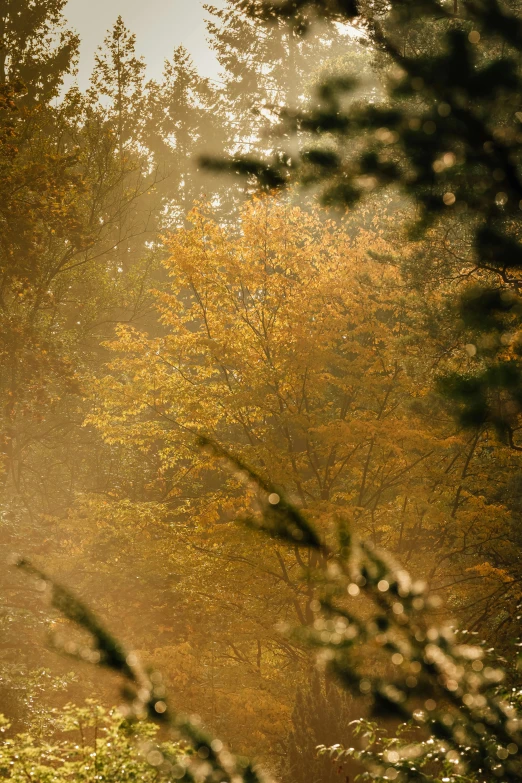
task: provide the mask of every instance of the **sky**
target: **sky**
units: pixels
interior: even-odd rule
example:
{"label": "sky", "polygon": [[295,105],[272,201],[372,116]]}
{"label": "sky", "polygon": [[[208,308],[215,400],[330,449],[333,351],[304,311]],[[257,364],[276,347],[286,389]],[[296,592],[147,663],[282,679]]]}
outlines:
{"label": "sky", "polygon": [[[192,56],[195,64],[202,75],[212,77],[217,75],[216,61],[205,40],[206,31],[204,25],[205,13],[202,0],[69,0],[64,11],[70,27],[76,30],[82,39],[78,81],[82,87],[86,86],[94,61],[94,51],[102,43],[107,31],[120,14],[126,25],[137,37],[136,46],[138,55],[144,55],[147,65],[147,75],[151,78],[159,77],[162,71],[164,59],[171,56],[173,51],[179,44],[183,44]],[[225,0],[212,0],[212,5],[222,7]]]}

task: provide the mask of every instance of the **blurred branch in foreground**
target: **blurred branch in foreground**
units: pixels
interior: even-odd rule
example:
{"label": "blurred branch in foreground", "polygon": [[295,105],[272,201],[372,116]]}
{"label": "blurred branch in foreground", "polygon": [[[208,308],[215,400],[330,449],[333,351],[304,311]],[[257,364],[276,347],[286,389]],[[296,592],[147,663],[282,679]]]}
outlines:
{"label": "blurred branch in foreground", "polygon": [[[492,422],[507,443],[517,450],[516,435],[521,426],[520,320],[513,302],[520,299],[522,172],[522,115],[520,109],[522,28],[519,3],[484,0],[451,3],[434,0],[399,0],[387,6],[378,2],[334,0],[289,0],[285,2],[242,0],[241,9],[260,24],[293,24],[304,34],[313,23],[329,18],[345,24],[347,40],[355,23],[385,70],[388,91],[384,99],[352,100],[355,81],[350,73],[337,73],[319,85],[314,101],[305,110],[279,109],[280,127],[272,139],[272,153],[263,160],[253,154],[201,160],[206,167],[236,174],[262,189],[283,188],[295,183],[316,193],[322,204],[345,210],[379,190],[397,189],[410,199],[416,213],[409,230],[410,241],[421,242],[429,229],[448,231],[453,220],[470,232],[469,258],[482,279],[473,296],[462,296],[462,322],[469,328],[474,354],[469,373],[455,372],[443,386],[445,394],[453,399],[462,424],[473,427]],[[425,38],[415,44],[420,28]]]}
{"label": "blurred branch in foreground", "polygon": [[170,759],[158,749],[147,753],[151,763],[174,779],[188,783],[210,781],[260,783],[264,778],[248,760],[236,758],[224,749],[223,743],[209,736],[200,728],[198,720],[184,717],[174,712],[168,704],[161,674],[156,671],[147,671],[141,665],[137,655],[127,651],[104,627],[87,606],[67,589],[52,580],[44,573],[24,559],[18,559],[15,565],[37,581],[39,590],[49,591],[51,605],[77,626],[91,635],[91,646],[82,646],[54,637],[54,645],[65,654],[98,666],[106,667],[123,678],[122,694],[126,703],[127,717],[151,720],[171,729],[176,739],[180,738],[189,743],[195,752],[182,758]]}
{"label": "blurred branch in foreground", "polygon": [[[513,701],[500,693],[506,670],[487,664],[482,646],[461,642],[451,626],[437,624],[432,614],[440,602],[428,594],[425,583],[416,582],[385,553],[353,537],[342,520],[337,523],[337,547],[326,546],[302,512],[281,491],[206,437],[199,442],[258,489],[259,512],[244,522],[291,546],[308,550],[313,556],[302,578],[315,584],[318,597],[310,603],[315,620],[309,628],[282,629],[318,651],[320,663],[337,678],[343,688],[371,699],[373,716],[409,721],[438,741],[457,776],[465,774],[491,775],[506,781],[519,781],[522,774],[522,718]],[[192,745],[196,754],[187,757],[186,765],[172,764],[173,776],[183,781],[259,781],[263,779],[252,763],[237,759],[223,749],[222,743],[205,734],[193,720],[181,717],[168,706],[161,675],[143,669],[134,653],[127,653],[83,603],[25,560],[18,560],[17,566],[38,580],[42,588],[50,591],[52,605],[71,621],[91,635],[92,647],[80,650],[66,642],[63,651],[121,674],[125,681],[124,695],[132,714],[164,723]],[[399,755],[366,753],[359,758],[378,776],[395,769],[392,779],[410,780],[417,776],[416,768]],[[410,758],[422,752],[423,738],[408,745]]]}

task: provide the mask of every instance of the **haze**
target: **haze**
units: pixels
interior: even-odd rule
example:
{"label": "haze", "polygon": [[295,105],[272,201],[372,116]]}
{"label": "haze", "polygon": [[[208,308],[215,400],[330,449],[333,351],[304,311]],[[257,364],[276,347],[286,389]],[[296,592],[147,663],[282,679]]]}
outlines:
{"label": "haze", "polygon": [[[213,77],[217,71],[216,61],[205,39],[206,31],[204,21],[206,15],[202,3],[197,0],[149,0],[146,4],[141,0],[69,0],[64,13],[70,24],[81,36],[81,48],[79,72],[79,83],[83,88],[88,81],[93,66],[95,50],[102,42],[108,30],[120,14],[123,18],[126,26],[136,34],[138,54],[143,55],[147,64],[147,72],[150,78],[160,78],[165,58],[170,57],[174,48],[182,43],[190,53],[201,75]],[[221,0],[215,0],[214,5],[221,8],[224,4]]]}

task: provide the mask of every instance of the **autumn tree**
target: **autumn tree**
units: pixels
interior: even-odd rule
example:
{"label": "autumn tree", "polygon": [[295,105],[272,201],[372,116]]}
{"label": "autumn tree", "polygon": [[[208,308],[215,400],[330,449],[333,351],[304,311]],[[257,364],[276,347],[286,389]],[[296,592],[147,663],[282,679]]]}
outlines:
{"label": "autumn tree", "polygon": [[[235,476],[216,476],[214,462],[194,445],[195,435],[206,432],[289,493],[313,517],[327,539],[333,534],[332,519],[341,512],[360,534],[399,553],[403,561],[448,596],[455,610],[488,626],[502,603],[505,620],[520,594],[496,556],[498,542],[509,540],[513,512],[484,477],[492,468],[492,451],[499,448],[488,429],[472,436],[456,427],[450,411],[433,395],[431,384],[440,346],[440,334],[419,338],[419,327],[429,316],[424,303],[406,284],[384,238],[372,232],[330,222],[320,212],[310,215],[283,202],[262,198],[243,209],[240,229],[222,225],[203,207],[190,213],[191,226],[174,233],[169,241],[169,288],[154,295],[164,334],[152,336],[134,328],[119,327],[108,374],[93,383],[94,410],[88,419],[122,460],[121,477],[103,501],[85,497],[83,513],[97,518],[116,556],[124,536],[129,548],[116,569],[122,575],[132,560],[150,564],[154,583],[169,607],[169,622],[157,614],[162,643],[155,651],[177,686],[214,727],[225,726],[234,743],[245,741],[234,715],[245,708],[245,694],[271,720],[255,724],[260,746],[276,743],[293,698],[284,671],[307,662],[303,652],[273,631],[278,620],[309,624],[316,589],[296,582],[300,569],[318,565],[296,553],[270,550],[235,526],[237,515],[250,513],[251,497]],[[164,563],[152,565],[153,549],[139,542],[144,533],[170,554]],[[211,708],[202,696],[211,682],[215,699]],[[494,476],[502,487],[506,480],[499,463]],[[469,360],[462,346],[454,359],[464,364]],[[141,475],[126,470],[131,464],[141,465]],[[85,590],[97,589],[87,579]]]}
{"label": "autumn tree", "polygon": [[[518,422],[513,412],[519,405],[517,394],[519,372],[515,350],[505,349],[499,337],[513,327],[509,318],[516,317],[517,268],[519,264],[520,136],[517,112],[520,74],[519,9],[490,2],[466,5],[460,15],[458,6],[429,1],[414,15],[409,3],[397,3],[389,12],[378,5],[359,6],[355,3],[278,3],[247,1],[240,6],[251,18],[277,25],[283,20],[304,31],[325,18],[347,23],[359,20],[372,31],[373,39],[393,64],[389,74],[388,101],[377,107],[366,105],[352,112],[345,99],[355,80],[347,73],[340,79],[327,79],[318,93],[318,103],[309,111],[288,113],[288,132],[311,136],[292,157],[282,144],[270,165],[251,158],[216,165],[252,175],[266,186],[280,186],[294,177],[321,190],[324,204],[350,205],[372,191],[396,185],[413,200],[418,211],[412,238],[419,239],[428,227],[443,226],[448,217],[465,213],[470,230],[468,259],[481,274],[470,300],[463,298],[462,315],[475,327],[474,313],[486,314],[478,333],[486,333],[485,367],[478,366],[472,378],[455,375],[445,390],[461,403],[463,422],[472,425],[492,420],[514,447]],[[401,46],[405,29],[424,23],[435,32],[427,46],[419,50]],[[516,298],[508,305],[498,290]],[[507,404],[498,405],[498,394]]]}
{"label": "autumn tree", "polygon": [[[76,38],[65,30],[61,3],[29,4],[17,15],[7,6],[4,22],[5,78],[2,86],[0,190],[2,194],[0,268],[1,278],[0,353],[4,370],[0,384],[1,410],[2,541],[6,550],[37,550],[43,553],[63,553],[69,543],[60,536],[59,521],[65,519],[79,492],[103,493],[111,490],[114,477],[110,465],[119,465],[118,456],[104,446],[95,432],[81,426],[88,407],[82,380],[102,362],[104,350],[99,343],[110,335],[116,322],[139,322],[152,327],[149,288],[162,283],[157,261],[163,251],[158,238],[167,223],[179,220],[188,202],[204,185],[188,186],[193,176],[190,158],[195,149],[175,150],[174,130],[180,134],[180,144],[198,144],[212,131],[203,129],[213,99],[182,54],[161,87],[144,84],[143,63],[135,54],[135,38],[119,18],[97,54],[90,87],[84,94],[75,85],[57,97],[65,78],[73,75]],[[6,605],[6,646],[15,658],[20,647],[18,621],[28,610],[23,595],[13,594]],[[24,660],[30,669],[42,652],[25,643]],[[170,97],[170,117],[164,116],[157,90]],[[18,687],[10,690],[23,696],[28,670],[24,670]],[[177,189],[183,180],[188,185],[184,197]],[[128,471],[141,472],[137,462]],[[98,541],[98,561],[103,553]]]}
{"label": "autumn tree", "polygon": [[[91,436],[82,427],[81,380],[88,366],[92,371],[100,357],[99,337],[108,334],[114,321],[138,319],[147,308],[145,291],[155,263],[154,248],[146,247],[153,235],[154,209],[146,200],[154,184],[144,150],[139,157],[134,146],[125,161],[121,157],[113,105],[100,106],[95,93],[83,97],[74,87],[55,103],[53,90],[27,101],[28,90],[18,79],[2,86],[0,173],[2,242],[0,247],[1,303],[0,353],[4,370],[0,384],[1,410],[2,542],[7,551],[25,547],[43,552],[53,546],[54,521],[66,512],[83,481],[92,486],[100,473],[97,452]],[[29,610],[19,593],[6,604],[7,646],[12,651],[19,648],[18,620]],[[35,72],[40,62],[43,80],[54,55],[51,31],[47,39],[43,32],[33,51],[30,34],[27,39]],[[54,29],[57,16],[50,8],[44,20],[31,4],[16,22]],[[56,79],[63,79],[70,65],[70,57],[59,70],[59,61],[52,66]],[[41,655],[27,643],[28,666]],[[32,82],[36,87],[39,79],[33,73]]]}
{"label": "autumn tree", "polygon": [[[252,19],[277,26],[286,21],[301,32],[311,31],[326,18],[364,29],[387,78],[387,96],[384,100],[354,103],[352,97],[357,75],[349,66],[325,79],[317,91],[315,107],[296,112],[289,105],[285,132],[293,135],[294,147],[281,139],[271,165],[246,157],[217,165],[251,175],[267,188],[296,180],[320,193],[324,203],[344,208],[360,200],[375,202],[386,193],[400,193],[410,201],[411,209],[401,209],[409,227],[408,241],[403,243],[404,273],[432,306],[430,315],[419,328],[440,329],[441,351],[437,364],[440,391],[454,399],[461,423],[470,429],[470,442],[496,427],[513,451],[517,451],[519,397],[517,268],[519,255],[520,135],[516,111],[520,60],[518,32],[520,25],[519,10],[509,4],[502,8],[493,3],[467,5],[430,3],[422,7],[402,2],[389,9],[377,3],[296,3],[244,2],[239,6]],[[442,293],[447,307],[441,320],[438,293]],[[468,345],[470,361],[462,365],[463,346]],[[498,552],[493,557],[499,567],[505,557]],[[502,541],[514,540],[506,530]],[[507,581],[516,580],[516,566]],[[514,466],[518,462],[514,456],[507,461]]]}
{"label": "autumn tree", "polygon": [[[77,579],[103,609],[129,627],[147,609],[152,621],[139,627],[137,641],[160,661],[187,702],[242,750],[247,732],[259,749],[281,746],[294,695],[294,680],[306,679],[308,656],[299,642],[303,636],[326,648],[333,669],[362,694],[372,693],[378,706],[399,709],[427,689],[453,710],[432,719],[436,735],[484,749],[476,721],[488,732],[487,710],[496,710],[502,759],[518,727],[506,725],[514,706],[499,707],[488,689],[481,652],[457,645],[447,628],[417,637],[415,622],[424,628],[425,588],[409,580],[369,545],[354,547],[360,562],[346,561],[351,551],[339,514],[374,545],[395,550],[415,572],[446,593],[454,611],[490,634],[510,627],[518,601],[517,344],[506,327],[517,327],[517,300],[502,295],[518,286],[511,255],[499,271],[490,259],[516,251],[517,134],[504,121],[515,104],[497,100],[498,64],[513,47],[514,18],[491,8],[491,29],[498,32],[488,59],[473,63],[479,38],[444,7],[427,3],[430,25],[443,12],[446,49],[414,19],[417,33],[400,50],[394,35],[404,19],[402,5],[389,9],[368,5],[362,24],[384,55],[400,66],[387,99],[366,107],[347,98],[350,83],[333,63],[317,111],[291,102],[303,96],[294,77],[312,70],[300,35],[321,3],[251,4],[252,18],[241,17],[237,3],[217,17],[224,25],[213,31],[222,65],[236,76],[249,72],[250,84],[271,83],[253,102],[290,101],[287,130],[307,143],[296,157],[296,147],[283,150],[271,167],[254,160],[234,160],[233,168],[258,176],[266,188],[297,174],[342,208],[371,193],[381,220],[370,213],[344,214],[336,224],[269,199],[248,204],[236,226],[199,207],[186,218],[183,212],[201,187],[200,177],[175,156],[197,148],[209,131],[208,112],[214,110],[209,83],[198,79],[182,51],[168,67],[165,85],[146,87],[132,36],[119,18],[99,55],[88,96],[73,88],[59,106],[23,107],[23,84],[5,84],[1,135],[5,194],[3,350],[10,373],[3,391],[8,544],[43,536],[49,562]],[[398,183],[416,199],[428,245],[391,244],[381,233],[390,202],[374,198],[379,189]],[[498,297],[470,296],[461,315],[476,315],[469,332],[463,322],[453,323],[446,277],[471,273],[486,286],[500,276]],[[388,688],[384,663],[356,675],[344,651],[356,640],[393,651],[404,678]],[[274,532],[293,544],[271,548],[232,525],[239,512],[256,525],[255,497]],[[433,380],[442,368],[462,400],[468,431],[455,424],[450,407],[433,394]],[[242,134],[231,146],[261,134],[248,122],[252,101],[238,94],[229,75],[226,120],[236,105]],[[168,239],[167,286],[155,270],[165,215],[184,225]],[[376,606],[375,622],[354,621],[344,602],[364,593]],[[236,454],[236,462],[215,448],[213,457],[194,446],[201,432]],[[350,3],[326,3],[335,21],[356,17]],[[215,453],[221,454],[237,471],[232,476],[215,473]],[[276,621],[297,623],[298,639],[274,631]],[[251,18],[278,19],[258,37]],[[485,305],[506,320],[481,323]],[[319,593],[322,584],[340,601],[331,607]],[[101,372],[100,355],[108,349],[116,358]],[[172,192],[162,179],[166,171],[183,191]],[[496,429],[510,437],[513,450],[496,441]],[[502,393],[500,406],[491,405],[491,386]],[[478,381],[469,365],[480,349]],[[430,259],[429,275],[423,277],[418,260]],[[483,342],[472,341],[473,328],[487,333]],[[130,596],[122,611],[114,592]],[[515,84],[510,65],[501,84]],[[297,29],[281,23],[297,13]]]}

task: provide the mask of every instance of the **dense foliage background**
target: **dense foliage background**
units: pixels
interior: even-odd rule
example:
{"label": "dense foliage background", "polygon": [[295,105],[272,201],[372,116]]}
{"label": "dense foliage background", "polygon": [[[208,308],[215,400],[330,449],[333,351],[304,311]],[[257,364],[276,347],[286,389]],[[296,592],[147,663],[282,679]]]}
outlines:
{"label": "dense foliage background", "polygon": [[[0,532],[5,551],[20,551],[81,594],[148,661],[160,668],[177,704],[227,740],[235,753],[253,755],[285,780],[331,780],[340,773],[325,757],[335,757],[350,776],[368,763],[374,774],[414,778],[422,758],[427,779],[479,774],[446,755],[469,742],[495,761],[486,775],[518,779],[514,705],[488,701],[519,687],[515,653],[520,598],[520,279],[520,8],[494,4],[396,3],[393,8],[339,3],[227,3],[223,11],[208,6],[208,38],[222,68],[219,82],[199,77],[183,47],[174,52],[160,83],[146,82],[133,35],[119,17],[100,48],[88,91],[62,87],[75,68],[79,39],[63,26],[63,0],[21,4],[11,0],[0,11],[0,425],[2,498]],[[68,620],[49,613],[30,583],[5,569],[2,580],[0,691],[11,734],[29,731],[51,744],[46,709],[93,696],[110,706],[115,698],[113,682],[59,658],[45,647],[43,630],[51,630],[76,653]],[[461,737],[443,715],[411,741],[395,734],[402,702],[382,685],[404,663],[404,681],[424,713],[452,695],[471,711]],[[270,487],[268,516],[283,498],[313,525],[321,544],[294,538],[290,528],[274,543],[236,524],[255,511],[260,488]],[[364,551],[374,566],[346,565],[338,535],[344,524],[375,548],[386,548],[414,575],[408,587],[395,566]],[[341,691],[332,676],[352,669],[331,650],[344,636],[367,646],[351,696]],[[45,750],[24,735],[15,750],[37,764],[71,771],[68,746]],[[382,605],[372,627],[370,604],[363,604],[364,639],[344,602],[325,605],[340,596],[386,601],[395,583],[398,599]],[[195,441],[203,433],[259,475],[230,469]],[[446,616],[484,647],[461,643],[448,629],[429,637]],[[489,734],[487,710],[498,711],[500,756]],[[370,694],[389,706],[376,725],[370,722]],[[213,155],[214,167],[248,175],[238,183],[203,167]],[[324,649],[320,675],[305,640]],[[432,693],[427,665],[436,668],[443,694]],[[421,631],[400,620],[420,612]],[[449,656],[444,666],[429,642]],[[318,758],[315,748],[339,746]],[[340,572],[325,568],[338,556]]]}

